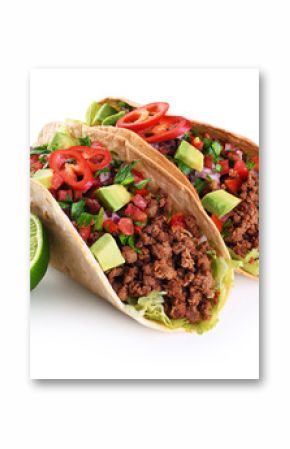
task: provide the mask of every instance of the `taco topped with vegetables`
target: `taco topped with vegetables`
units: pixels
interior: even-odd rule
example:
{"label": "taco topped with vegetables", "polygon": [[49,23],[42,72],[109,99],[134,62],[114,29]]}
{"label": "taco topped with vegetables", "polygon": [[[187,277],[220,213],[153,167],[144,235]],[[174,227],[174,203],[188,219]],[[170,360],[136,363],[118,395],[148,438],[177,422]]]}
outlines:
{"label": "taco topped with vegetables", "polygon": [[162,329],[179,329],[201,333],[213,327],[217,321],[218,313],[225,301],[231,285],[233,272],[229,255],[218,232],[190,191],[143,152],[135,148],[125,138],[79,124],[67,125],[53,124],[44,128],[37,145],[31,148],[31,206],[33,211],[41,216],[50,233],[53,263],[59,269],[66,272],[93,291],[111,302],[114,306],[147,326]]}
{"label": "taco topped with vegetables", "polygon": [[179,169],[178,179],[188,184],[200,198],[203,206],[218,229],[230,251],[232,257],[243,272],[254,277],[259,276],[259,159],[258,146],[247,139],[217,128],[181,117],[168,115],[168,103],[159,102],[151,103],[141,107],[131,102],[114,99],[107,99],[97,103],[93,102],[86,113],[86,120],[89,125],[114,126],[119,129],[126,129],[137,134],[146,142],[161,153]]}

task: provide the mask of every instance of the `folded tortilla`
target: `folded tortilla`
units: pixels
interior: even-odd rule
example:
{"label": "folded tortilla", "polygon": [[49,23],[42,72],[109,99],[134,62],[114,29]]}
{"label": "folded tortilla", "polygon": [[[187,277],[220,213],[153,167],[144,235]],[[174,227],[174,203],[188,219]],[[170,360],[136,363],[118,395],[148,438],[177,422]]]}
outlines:
{"label": "folded tortilla", "polygon": [[[189,119],[195,129],[202,133],[207,132],[215,138],[231,143],[240,148],[245,153],[250,156],[259,156],[259,146],[249,139],[221,128],[215,127],[209,124]],[[156,150],[154,150],[152,146],[133,132],[129,131],[133,136],[133,134],[138,137],[132,141],[142,151],[151,149],[161,157],[153,159],[165,169],[168,170],[183,184],[187,185],[191,190],[199,202],[200,200],[199,196],[191,182],[188,179],[177,167],[164,156]],[[97,102],[100,104],[108,103],[109,105],[118,110],[119,108],[118,103],[122,101],[135,108],[142,106],[140,104],[124,98],[118,98],[108,97]],[[260,277],[249,273],[240,267],[235,270],[246,276],[253,279],[257,279]],[[111,127],[112,131],[119,132],[123,129]],[[151,150],[152,157],[154,157]],[[130,139],[129,135],[127,138]]]}
{"label": "folded tortilla", "polygon": [[[150,184],[153,191],[160,189],[168,194],[172,201],[173,207],[187,215],[193,215],[202,231],[206,236],[217,255],[223,257],[229,265],[229,274],[223,297],[218,306],[219,311],[226,302],[232,283],[233,274],[229,253],[218,231],[203,209],[193,192],[185,183],[181,183],[176,175],[175,167],[167,161],[157,152],[136,135],[124,129],[116,129],[109,127],[89,127],[81,123],[65,124],[69,134],[75,137],[89,136],[92,140],[96,140],[116,153],[119,158],[127,163],[137,159],[144,176],[153,178]],[[31,210],[41,218],[47,229],[49,235],[52,265],[57,269],[67,274],[100,297],[104,298],[121,311],[147,327],[170,332],[172,330],[158,322],[144,318],[121,301],[113,289],[109,281],[88,247],[49,191],[31,178]],[[45,126],[40,133],[36,145],[42,145],[49,142],[55,133],[63,124],[54,121]],[[171,329],[177,331],[184,330],[179,328],[180,329]]]}

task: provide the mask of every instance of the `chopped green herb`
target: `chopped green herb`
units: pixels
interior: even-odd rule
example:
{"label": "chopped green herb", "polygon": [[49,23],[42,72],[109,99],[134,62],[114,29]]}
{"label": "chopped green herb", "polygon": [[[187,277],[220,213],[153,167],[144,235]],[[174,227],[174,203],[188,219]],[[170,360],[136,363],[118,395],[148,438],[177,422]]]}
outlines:
{"label": "chopped green herb", "polygon": [[222,146],[218,140],[215,140],[212,144],[211,146],[214,151],[216,155],[219,155],[222,149]]}
{"label": "chopped green herb", "polygon": [[161,197],[161,195],[160,194],[156,194],[155,198],[157,201],[158,203],[160,201]]}
{"label": "chopped green herb", "polygon": [[91,213],[83,212],[82,212],[78,218],[77,221],[77,225],[80,227],[86,227],[92,224],[93,221],[95,221],[95,215],[89,214]]}
{"label": "chopped green herb", "polygon": [[123,234],[119,234],[118,236],[121,244],[124,245],[126,245],[127,244],[128,236],[127,236]]}
{"label": "chopped green herb", "polygon": [[193,128],[192,133],[195,137],[199,137],[200,135],[199,131],[195,129],[194,130]]}
{"label": "chopped green herb", "polygon": [[71,209],[71,215],[74,220],[77,220],[79,217],[84,211],[85,204],[85,200],[83,199],[77,202],[72,204]]}
{"label": "chopped green herb", "polygon": [[63,209],[69,208],[70,207],[70,203],[62,201],[58,201],[59,206]]}
{"label": "chopped green herb", "polygon": [[142,253],[141,249],[136,247],[135,244],[136,236],[134,235],[130,235],[129,237],[128,235],[128,239],[127,242],[130,247],[134,250],[135,250],[135,252],[139,254]]}
{"label": "chopped green herb", "polygon": [[204,139],[203,137],[203,141],[204,145],[203,147],[205,151],[206,150],[211,147],[212,141],[212,140],[205,137]]}
{"label": "chopped green herb", "polygon": [[222,170],[222,166],[221,165],[217,163],[215,166],[215,171],[217,172],[221,172]]}
{"label": "chopped green herb", "polygon": [[48,149],[48,144],[44,144],[46,145],[35,147],[30,149],[30,153],[31,155],[36,154],[50,154],[51,152],[52,151]]}
{"label": "chopped green herb", "polygon": [[132,174],[132,170],[136,165],[139,161],[133,161],[129,164],[128,164],[121,166],[116,175],[114,181],[115,183],[123,185],[127,185],[133,182],[134,180],[134,175]]}
{"label": "chopped green herb", "polygon": [[186,140],[184,141],[190,142],[190,131],[188,131],[183,135],[182,140]]}
{"label": "chopped green herb", "polygon": [[180,170],[186,175],[189,175],[191,173],[192,169],[182,161],[181,160],[177,160],[177,165]]}
{"label": "chopped green herb", "polygon": [[206,185],[206,181],[204,179],[200,178],[196,178],[195,183],[194,181],[194,186],[197,191],[199,195],[201,195]]}
{"label": "chopped green herb", "polygon": [[145,222],[144,221],[140,221],[136,220],[134,222],[135,225],[140,227],[144,226]]}
{"label": "chopped green herb", "polygon": [[249,170],[253,169],[253,167],[254,169],[256,165],[255,162],[251,161],[247,161],[249,162],[246,162],[246,165]]}
{"label": "chopped green herb", "polygon": [[152,179],[153,178],[149,178],[145,179],[136,183],[134,183],[134,187],[137,189],[141,189],[145,187],[149,181],[150,182]]}
{"label": "chopped green herb", "polygon": [[88,136],[84,136],[86,137],[81,137],[79,138],[79,142],[80,146],[86,146],[90,147],[91,145],[91,138]]}
{"label": "chopped green herb", "polygon": [[95,217],[95,224],[94,229],[97,231],[101,231],[103,226],[104,216],[104,210],[105,209],[101,208],[98,213]]}
{"label": "chopped green herb", "polygon": [[227,237],[229,236],[229,232],[228,229],[232,226],[233,222],[231,219],[227,219],[223,224],[221,233],[223,237]]}
{"label": "chopped green herb", "polygon": [[106,167],[105,167],[102,169],[96,171],[94,175],[95,178],[99,176],[102,173],[108,173],[110,172],[110,168],[108,166]]}

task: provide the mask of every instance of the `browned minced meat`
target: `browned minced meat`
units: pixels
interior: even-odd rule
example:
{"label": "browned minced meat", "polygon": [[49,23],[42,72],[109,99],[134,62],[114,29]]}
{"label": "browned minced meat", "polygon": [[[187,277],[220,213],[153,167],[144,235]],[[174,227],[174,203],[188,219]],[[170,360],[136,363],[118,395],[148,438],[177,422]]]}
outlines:
{"label": "browned minced meat", "polygon": [[259,247],[259,179],[258,174],[255,170],[250,170],[247,180],[242,184],[239,195],[242,201],[230,214],[228,218],[232,220],[232,225],[226,229],[227,233],[224,239],[227,245],[239,256],[244,257],[251,249]]}
{"label": "browned minced meat", "polygon": [[186,217],[187,230],[181,227],[171,227],[168,222],[168,198],[163,194],[159,200],[151,197],[146,212],[151,219],[149,223],[144,227],[142,233],[135,242],[141,253],[137,253],[127,245],[121,249],[126,262],[123,266],[112,269],[108,274],[109,280],[122,301],[126,301],[128,297],[135,298],[148,295],[152,291],[165,291],[164,306],[166,314],[172,319],[187,318],[192,324],[210,318],[212,312],[214,292],[214,282],[211,271],[211,261],[206,252],[210,249],[207,241],[200,243],[201,233],[193,216]]}

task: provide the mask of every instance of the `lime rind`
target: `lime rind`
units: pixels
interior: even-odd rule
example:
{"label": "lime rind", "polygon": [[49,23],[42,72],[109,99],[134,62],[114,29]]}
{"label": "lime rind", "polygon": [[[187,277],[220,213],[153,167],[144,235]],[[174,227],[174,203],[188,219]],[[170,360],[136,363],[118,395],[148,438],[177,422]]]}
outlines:
{"label": "lime rind", "polygon": [[49,254],[48,241],[45,230],[39,218],[32,214],[30,216],[30,289],[33,290],[43,277],[47,270],[49,258]]}

